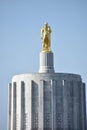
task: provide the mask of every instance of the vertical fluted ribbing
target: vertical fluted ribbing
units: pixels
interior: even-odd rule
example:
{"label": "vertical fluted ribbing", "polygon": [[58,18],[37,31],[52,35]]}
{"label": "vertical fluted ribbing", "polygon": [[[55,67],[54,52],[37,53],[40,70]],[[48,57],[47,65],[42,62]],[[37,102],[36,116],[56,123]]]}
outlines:
{"label": "vertical fluted ribbing", "polygon": [[52,127],[52,107],[51,94],[52,94],[51,87],[51,82],[49,81],[44,81],[44,129],[51,129]]}
{"label": "vertical fluted ribbing", "polygon": [[82,130],[86,130],[86,98],[85,87],[85,83],[82,83],[81,88],[81,99],[82,105],[81,103],[82,113]]}
{"label": "vertical fluted ribbing", "polygon": [[63,88],[62,81],[57,80],[59,81],[57,81],[56,90],[56,129],[62,129],[63,127]]}
{"label": "vertical fluted ribbing", "polygon": [[82,104],[82,100],[81,102],[82,98],[81,93],[81,89],[82,83],[80,82],[78,82],[78,109],[79,107],[78,112],[79,117],[78,118],[79,120],[78,125],[78,129],[81,130],[82,130],[82,106],[81,108]]}
{"label": "vertical fluted ribbing", "polygon": [[15,81],[12,86],[12,101],[11,105],[12,103],[11,108],[11,113],[12,111],[11,120],[12,118],[11,123],[11,130],[16,130],[16,86],[17,88],[16,83]]}
{"label": "vertical fluted ribbing", "polygon": [[8,103],[9,107],[8,105],[8,111],[9,115],[8,120],[8,130],[11,130],[11,105],[12,93],[12,85],[13,84],[9,83],[8,88],[8,95],[9,93]]}
{"label": "vertical fluted ribbing", "polygon": [[44,80],[40,80],[39,89],[39,128],[40,130],[44,130]]}
{"label": "vertical fluted ribbing", "polygon": [[73,84],[73,129],[78,130],[80,129],[78,128],[82,125],[80,124],[79,123],[79,117],[80,119],[79,111],[80,107],[79,109],[79,87],[80,87],[77,81],[74,81]]}
{"label": "vertical fluted ribbing", "polygon": [[21,116],[20,114],[21,118],[21,126],[20,130],[22,130],[26,129],[26,125],[24,124],[26,124],[25,113],[25,84],[22,80],[21,82],[21,108],[20,112]]}
{"label": "vertical fluted ribbing", "polygon": [[28,90],[27,88],[28,92],[28,100],[27,98],[28,104],[28,119],[29,121],[28,126],[29,130],[32,130],[32,80],[28,81],[30,83],[28,84],[27,82],[27,86]]}
{"label": "vertical fluted ribbing", "polygon": [[56,90],[57,82],[55,80],[51,80],[51,95],[52,109],[52,128],[55,130],[56,130],[56,111],[57,113],[56,108]]}
{"label": "vertical fluted ribbing", "polygon": [[32,120],[31,121],[32,125],[32,129],[38,129],[38,84],[36,82],[32,81],[32,103],[31,101],[32,105]]}

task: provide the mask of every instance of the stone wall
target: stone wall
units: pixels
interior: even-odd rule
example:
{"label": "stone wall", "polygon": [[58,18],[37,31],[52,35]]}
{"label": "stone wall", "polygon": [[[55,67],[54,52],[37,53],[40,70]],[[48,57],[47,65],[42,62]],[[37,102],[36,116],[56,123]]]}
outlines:
{"label": "stone wall", "polygon": [[82,81],[80,76],[78,75],[73,74],[57,73],[50,74],[46,73],[48,74],[29,74],[17,75],[13,77],[12,82],[9,86],[9,130],[86,130],[86,113],[85,106],[86,108],[85,101],[85,85]]}

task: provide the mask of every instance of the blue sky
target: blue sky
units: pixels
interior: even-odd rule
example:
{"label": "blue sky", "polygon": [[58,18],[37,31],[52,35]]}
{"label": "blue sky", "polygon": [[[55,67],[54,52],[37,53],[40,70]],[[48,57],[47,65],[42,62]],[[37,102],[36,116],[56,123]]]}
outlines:
{"label": "blue sky", "polygon": [[46,21],[47,22],[48,22],[51,27],[52,31],[51,40],[52,45],[51,47],[55,57],[54,56],[55,71],[58,72],[63,72],[80,74],[82,76],[83,82],[87,83],[87,1],[85,0],[43,0],[45,1],[39,0],[20,0],[22,1],[16,0],[13,1],[9,0],[0,0],[0,62],[0,100],[0,130],[6,130],[7,128],[7,111],[8,89],[8,83],[11,82],[12,76],[16,74],[27,73],[38,72],[39,68],[39,54],[41,50],[41,45],[40,30]]}

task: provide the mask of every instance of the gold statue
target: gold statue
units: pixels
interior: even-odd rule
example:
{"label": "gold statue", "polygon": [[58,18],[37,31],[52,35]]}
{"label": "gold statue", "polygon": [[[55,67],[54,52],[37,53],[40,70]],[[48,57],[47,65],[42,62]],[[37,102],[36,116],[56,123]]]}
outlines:
{"label": "gold statue", "polygon": [[51,47],[51,41],[50,36],[51,38],[50,33],[51,35],[51,29],[49,25],[48,27],[48,23],[46,23],[41,30],[41,34],[42,44],[42,51],[45,52],[50,52],[51,50],[50,45]]}

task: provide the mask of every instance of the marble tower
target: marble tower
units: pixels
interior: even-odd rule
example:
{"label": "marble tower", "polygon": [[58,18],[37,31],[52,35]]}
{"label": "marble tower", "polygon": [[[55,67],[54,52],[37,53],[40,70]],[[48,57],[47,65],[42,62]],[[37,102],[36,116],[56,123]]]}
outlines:
{"label": "marble tower", "polygon": [[51,30],[47,23],[43,26],[43,27],[41,31],[42,43],[42,50],[40,53],[40,66],[39,71],[38,73],[24,74],[17,75],[13,76],[11,83],[9,83],[9,113],[8,126],[8,130],[86,130],[86,112],[85,91],[85,83],[82,82],[81,76],[76,74],[60,73],[56,73],[54,69],[54,58],[53,53],[51,49],[51,37],[50,39],[51,34]]}

